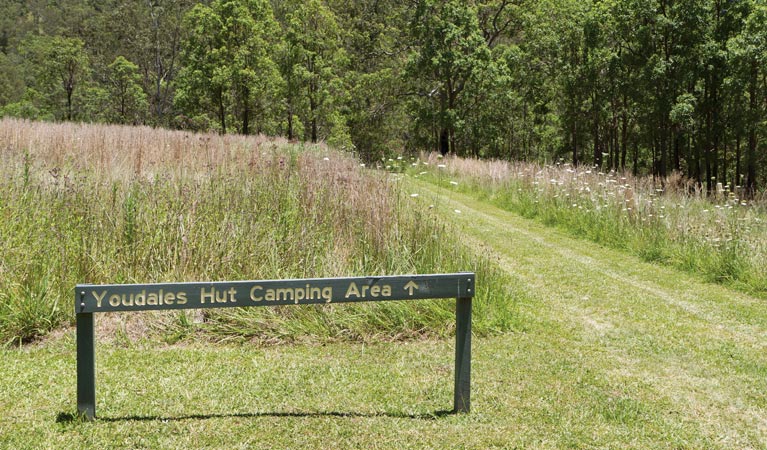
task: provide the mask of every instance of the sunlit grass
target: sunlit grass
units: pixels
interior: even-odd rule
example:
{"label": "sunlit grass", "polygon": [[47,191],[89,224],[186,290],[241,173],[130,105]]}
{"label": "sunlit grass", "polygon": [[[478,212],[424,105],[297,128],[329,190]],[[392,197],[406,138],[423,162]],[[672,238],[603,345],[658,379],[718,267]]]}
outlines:
{"label": "sunlit grass", "polygon": [[500,206],[548,225],[560,227],[575,235],[630,252],[647,260],[666,264],[702,275],[711,281],[726,283],[760,295],[767,295],[767,205],[762,198],[750,199],[741,198],[739,187],[720,186],[712,195],[707,195],[692,183],[675,176],[663,183],[651,178],[635,178],[629,175],[610,172],[605,173],[593,168],[576,168],[566,164],[542,166],[532,164],[476,160],[428,155],[412,164],[409,172],[416,177],[426,177],[444,186],[465,192],[471,192]]}
{"label": "sunlit grass", "polygon": [[[140,128],[37,123],[5,119],[0,122],[0,288],[0,343],[24,342],[73,321],[72,290],[77,283],[131,283],[332,277],[341,276],[477,271],[479,279],[492,286],[503,286],[501,274],[487,262],[456,242],[452,228],[401,192],[399,180],[388,172],[367,170],[352,156],[317,145],[304,145],[258,137],[204,135]],[[303,336],[331,339],[358,339],[377,334],[400,337],[450,333],[454,322],[449,301],[343,307],[265,308],[211,311],[191,317],[186,314],[145,315],[151,323],[138,325],[136,335],[156,330],[169,341],[201,333],[216,339],[272,342],[297,339]],[[500,309],[514,300],[501,288],[487,291],[481,302],[495,302]],[[499,328],[498,324],[483,321],[480,313],[475,329],[481,332]],[[122,318],[104,318],[121,324]]]}

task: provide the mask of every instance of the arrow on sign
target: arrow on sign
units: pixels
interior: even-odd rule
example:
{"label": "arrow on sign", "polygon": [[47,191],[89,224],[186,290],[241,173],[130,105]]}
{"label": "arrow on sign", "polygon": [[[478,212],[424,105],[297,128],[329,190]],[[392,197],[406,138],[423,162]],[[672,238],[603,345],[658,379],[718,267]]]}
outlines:
{"label": "arrow on sign", "polygon": [[404,288],[404,289],[409,291],[409,295],[413,296],[413,289],[418,290],[418,284],[413,281],[411,281],[405,285]]}

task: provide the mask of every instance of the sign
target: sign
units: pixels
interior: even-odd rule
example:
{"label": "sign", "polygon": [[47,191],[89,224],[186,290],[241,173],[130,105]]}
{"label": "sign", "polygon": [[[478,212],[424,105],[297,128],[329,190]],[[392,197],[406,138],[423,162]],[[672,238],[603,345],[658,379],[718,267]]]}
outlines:
{"label": "sign", "polygon": [[76,290],[75,314],[105,312],[262,306],[403,300],[473,297],[474,273],[459,274],[392,276],[346,278],[305,279],[257,281],[112,285],[77,285]]}
{"label": "sign", "polygon": [[312,279],[216,282],[94,285],[88,284],[77,285],[75,289],[77,364],[77,394],[78,412],[90,421],[96,418],[94,313],[128,311],[293,305],[449,298],[456,298],[456,340],[454,394],[454,412],[468,412],[470,408],[471,335],[471,309],[475,278],[473,273]]}

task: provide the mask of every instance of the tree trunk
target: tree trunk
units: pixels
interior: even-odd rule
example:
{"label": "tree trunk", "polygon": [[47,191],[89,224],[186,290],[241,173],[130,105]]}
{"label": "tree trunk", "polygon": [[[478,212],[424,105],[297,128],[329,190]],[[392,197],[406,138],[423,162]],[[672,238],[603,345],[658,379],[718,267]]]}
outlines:
{"label": "tree trunk", "polygon": [[446,128],[442,128],[440,132],[439,139],[439,149],[440,153],[444,156],[448,154],[450,149],[449,138],[449,133]]}
{"label": "tree trunk", "polygon": [[593,161],[595,166],[601,169],[602,165],[602,150],[600,146],[599,127],[599,122],[598,99],[594,93],[592,96],[592,103],[593,125],[592,129],[593,141],[593,154],[594,158]]}
{"label": "tree trunk", "polygon": [[219,115],[219,119],[221,126],[221,134],[226,134],[227,130],[226,129],[226,115],[223,97],[223,92],[221,88],[218,88],[217,92],[218,102],[219,112],[218,110]]}
{"label": "tree trunk", "polygon": [[621,170],[625,170],[626,166],[626,162],[628,141],[628,126],[627,101],[627,97],[624,93],[623,98],[623,107],[621,115],[621,119],[622,123],[621,128],[621,162],[620,164]]}
{"label": "tree trunk", "polygon": [[756,157],[757,143],[758,105],[757,95],[758,89],[758,67],[756,59],[751,61],[749,89],[749,94],[750,98],[749,105],[749,121],[748,144],[746,156],[746,176],[745,189],[746,195],[750,198],[755,194],[757,186],[756,177]]}
{"label": "tree trunk", "polygon": [[571,126],[571,140],[573,152],[572,155],[572,163],[574,167],[578,166],[579,162],[578,155],[578,145],[577,128],[577,124],[574,117]]}
{"label": "tree trunk", "polygon": [[735,173],[734,186],[741,186],[741,135],[740,130],[737,134],[736,141]]}
{"label": "tree trunk", "polygon": [[288,140],[291,141],[294,139],[293,130],[293,115],[292,102],[289,98],[288,100],[287,115],[287,132]]}
{"label": "tree trunk", "polygon": [[309,95],[310,117],[310,130],[311,134],[310,138],[312,143],[316,143],[318,140],[317,106],[316,93],[316,83],[313,79],[309,84]]}
{"label": "tree trunk", "polygon": [[66,90],[67,102],[67,110],[66,117],[68,121],[72,121],[72,105],[73,89],[69,87],[68,86]]}
{"label": "tree trunk", "polygon": [[242,134],[246,135],[250,135],[250,111],[249,94],[249,90],[246,86],[243,91],[243,100],[242,123]]}

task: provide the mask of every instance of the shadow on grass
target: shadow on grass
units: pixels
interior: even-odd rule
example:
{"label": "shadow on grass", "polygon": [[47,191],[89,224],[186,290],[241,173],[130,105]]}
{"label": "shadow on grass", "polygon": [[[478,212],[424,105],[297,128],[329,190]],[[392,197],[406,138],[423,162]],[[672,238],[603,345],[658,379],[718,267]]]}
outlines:
{"label": "shadow on grass", "polygon": [[[211,414],[195,414],[173,417],[155,415],[143,416],[105,417],[97,417],[95,421],[108,422],[151,421],[165,422],[191,420],[203,420],[225,418],[249,418],[272,417],[290,417],[303,418],[326,417],[355,418],[369,418],[382,417],[425,420],[435,420],[439,418],[455,414],[455,410],[440,410],[429,413],[419,414],[409,414],[393,412],[367,413],[327,411],[309,412],[273,412],[251,413]],[[56,423],[71,423],[85,421],[80,415],[62,412],[57,415]]]}

